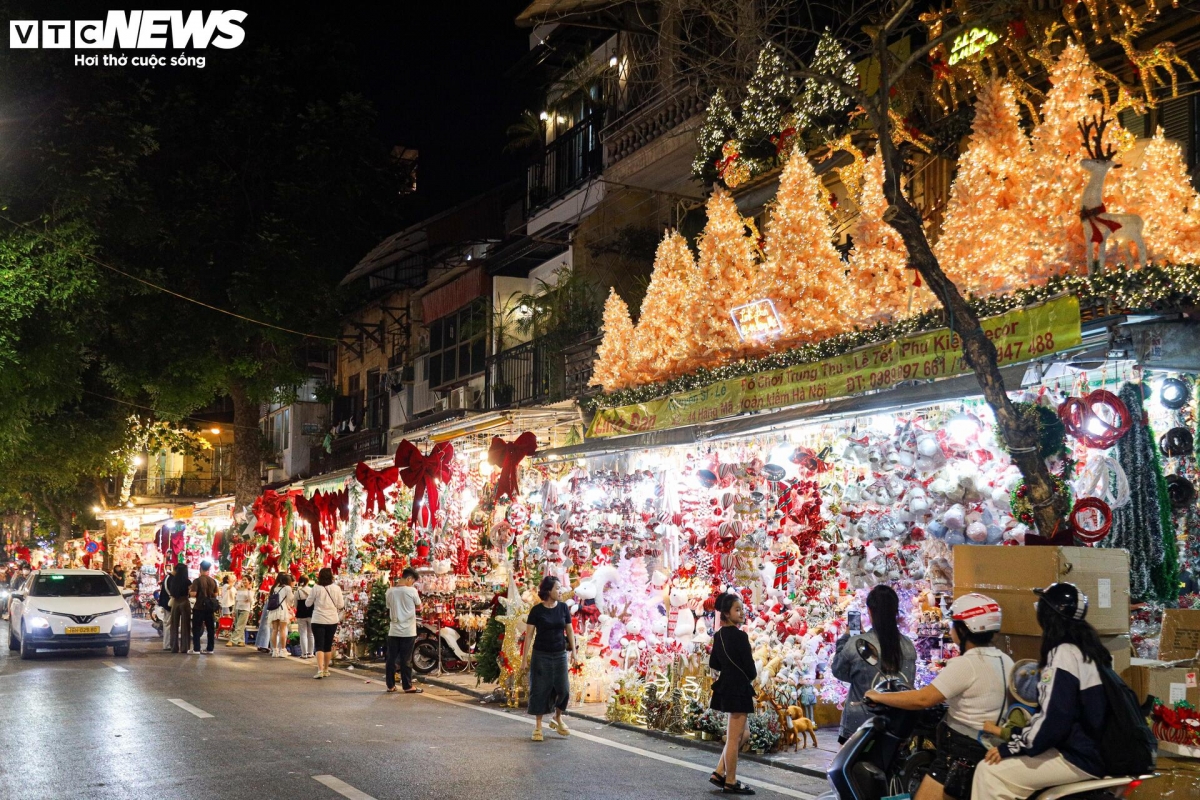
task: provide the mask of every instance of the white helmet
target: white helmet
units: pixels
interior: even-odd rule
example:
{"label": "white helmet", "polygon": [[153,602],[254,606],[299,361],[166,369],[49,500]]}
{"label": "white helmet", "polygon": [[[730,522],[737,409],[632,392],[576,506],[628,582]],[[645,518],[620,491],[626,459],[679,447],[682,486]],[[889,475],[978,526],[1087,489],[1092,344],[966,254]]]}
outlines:
{"label": "white helmet", "polygon": [[998,632],[1001,628],[1001,608],[994,599],[978,593],[968,593],[956,599],[950,608],[951,617],[954,621],[961,622],[973,633]]}

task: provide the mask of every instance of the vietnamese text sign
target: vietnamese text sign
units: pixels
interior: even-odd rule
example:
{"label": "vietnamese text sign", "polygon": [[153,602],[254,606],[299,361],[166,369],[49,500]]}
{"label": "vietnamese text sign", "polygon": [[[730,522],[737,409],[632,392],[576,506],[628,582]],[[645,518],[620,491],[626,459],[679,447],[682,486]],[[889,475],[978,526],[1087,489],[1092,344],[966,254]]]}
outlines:
{"label": "vietnamese text sign", "polygon": [[[922,381],[959,375],[970,371],[963,358],[959,336],[946,328],[867,346],[838,357],[725,380],[707,386],[639,404],[598,410],[587,435],[590,439],[699,424],[752,411],[775,409],[889,388],[906,381]],[[1078,298],[1060,297],[1037,306],[1017,309],[980,321],[987,336],[995,344],[1001,366],[1027,361],[1077,346],[1082,342]]]}

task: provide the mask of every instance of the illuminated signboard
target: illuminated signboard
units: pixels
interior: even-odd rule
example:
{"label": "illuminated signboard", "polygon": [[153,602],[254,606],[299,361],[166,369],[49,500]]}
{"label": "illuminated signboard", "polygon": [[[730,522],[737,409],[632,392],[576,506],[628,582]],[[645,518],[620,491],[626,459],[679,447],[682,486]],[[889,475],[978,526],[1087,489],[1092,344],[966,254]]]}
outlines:
{"label": "illuminated signboard", "polygon": [[954,65],[972,56],[977,55],[991,45],[999,41],[999,37],[990,30],[981,28],[974,28],[955,38],[953,43],[948,61],[949,65]]}
{"label": "illuminated signboard", "polygon": [[740,337],[743,341],[777,336],[782,333],[783,327],[774,306],[772,301],[768,299],[762,299],[731,309],[731,316]]}

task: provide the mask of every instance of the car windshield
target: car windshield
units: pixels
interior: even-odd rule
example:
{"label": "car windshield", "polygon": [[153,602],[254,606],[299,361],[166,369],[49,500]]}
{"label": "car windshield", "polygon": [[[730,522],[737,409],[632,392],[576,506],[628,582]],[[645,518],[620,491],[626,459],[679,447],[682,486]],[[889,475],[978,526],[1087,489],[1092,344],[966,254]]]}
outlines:
{"label": "car windshield", "polygon": [[84,597],[117,596],[119,592],[115,584],[108,575],[99,574],[72,575],[68,574],[43,574],[37,576],[29,591],[30,596],[47,597]]}

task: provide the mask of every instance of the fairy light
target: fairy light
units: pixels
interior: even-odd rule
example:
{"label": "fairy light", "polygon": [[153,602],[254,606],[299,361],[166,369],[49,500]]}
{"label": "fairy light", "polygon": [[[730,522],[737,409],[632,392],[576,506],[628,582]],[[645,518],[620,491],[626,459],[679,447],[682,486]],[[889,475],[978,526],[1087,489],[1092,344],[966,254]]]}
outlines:
{"label": "fairy light", "polygon": [[756,256],[756,244],[750,235],[731,195],[722,189],[716,189],[707,203],[708,221],[698,243],[697,281],[703,292],[705,309],[693,322],[693,346],[701,359],[718,362],[722,356],[739,352],[742,344],[730,314],[735,307],[772,294],[762,288],[762,270]]}
{"label": "fairy light", "polygon": [[719,158],[723,146],[731,137],[736,129],[736,120],[722,92],[718,89],[710,100],[704,121],[697,135],[697,151],[692,166],[692,175],[706,183],[712,183],[716,177],[716,162]]}
{"label": "fairy light", "polygon": [[[803,92],[796,104],[796,110],[803,127],[818,119],[845,109],[850,101],[839,88],[830,82],[810,79],[805,81]],[[827,29],[819,39],[809,70],[814,73],[835,77],[852,86],[857,85],[859,77],[850,56],[832,33]]]}
{"label": "fairy light", "polygon": [[603,339],[597,350],[597,357],[590,385],[598,385],[609,391],[627,386],[632,379],[627,368],[630,352],[630,346],[633,335],[633,327],[628,306],[613,289],[610,293],[604,307],[602,323],[603,327]]}
{"label": "fairy light", "polygon": [[692,319],[706,312],[704,299],[697,294],[696,263],[686,241],[677,231],[668,231],[660,242],[630,348],[629,366],[635,383],[641,384],[669,378],[679,373],[687,361],[691,345]]}
{"label": "fairy light", "polygon": [[[791,107],[798,90],[795,79],[791,77],[778,49],[769,43],[759,54],[756,68],[748,84],[737,128],[737,137],[742,143],[762,145],[781,132],[784,115]],[[752,173],[769,165],[770,159],[744,157]]]}

